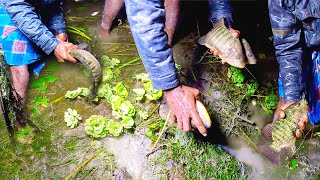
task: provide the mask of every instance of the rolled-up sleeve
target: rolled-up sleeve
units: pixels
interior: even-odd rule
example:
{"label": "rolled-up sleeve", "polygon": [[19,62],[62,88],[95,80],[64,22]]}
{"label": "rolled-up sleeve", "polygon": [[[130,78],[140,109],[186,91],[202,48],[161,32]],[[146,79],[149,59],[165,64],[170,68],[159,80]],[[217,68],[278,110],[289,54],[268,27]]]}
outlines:
{"label": "rolled-up sleeve", "polygon": [[167,44],[168,42],[167,36],[164,30],[165,14],[163,5],[160,0],[125,0],[127,14],[130,25],[131,31],[133,35],[139,54],[143,61],[145,67],[155,88],[158,89],[165,90],[177,87],[179,83],[175,66],[171,47]]}
{"label": "rolled-up sleeve", "polygon": [[209,7],[210,13],[209,20],[213,23],[217,22],[219,19],[224,18],[225,18],[226,22],[226,24],[228,27],[232,27],[233,23],[232,15],[232,11],[233,11],[229,0],[209,0]]}
{"label": "rolled-up sleeve", "polygon": [[13,1],[8,1],[5,6],[5,8],[10,17],[11,17],[13,21],[20,30],[22,32],[32,41],[38,46],[47,54],[49,54],[54,51],[59,42],[55,37],[49,30],[41,21],[37,14],[36,15],[34,7],[31,4],[24,0],[11,0]]}
{"label": "rolled-up sleeve", "polygon": [[302,97],[302,92],[303,88],[302,83],[302,47],[300,39],[301,37],[301,28],[297,25],[297,21],[293,13],[286,10],[281,7],[281,2],[278,0],[271,3],[269,0],[269,6],[270,20],[274,37],[275,54],[278,62],[280,66],[280,75],[284,90],[284,98],[285,102],[295,102],[299,101]]}

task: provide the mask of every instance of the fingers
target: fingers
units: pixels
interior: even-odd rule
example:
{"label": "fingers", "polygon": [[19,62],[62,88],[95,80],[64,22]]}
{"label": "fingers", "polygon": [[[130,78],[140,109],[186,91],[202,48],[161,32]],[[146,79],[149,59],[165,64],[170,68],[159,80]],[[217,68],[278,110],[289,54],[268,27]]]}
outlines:
{"label": "fingers", "polygon": [[191,114],[191,117],[194,123],[198,130],[203,136],[207,136],[207,131],[197,111],[195,110],[197,109],[194,109]]}
{"label": "fingers", "polygon": [[295,131],[295,134],[296,138],[300,138],[302,135],[302,130],[298,129]]}
{"label": "fingers", "polygon": [[238,38],[240,37],[240,31],[238,30],[232,29],[234,28],[229,28],[229,29],[231,32],[233,37]]}
{"label": "fingers", "polygon": [[185,116],[182,118],[183,126],[183,131],[188,132],[191,130],[190,121],[190,120],[189,116]]}

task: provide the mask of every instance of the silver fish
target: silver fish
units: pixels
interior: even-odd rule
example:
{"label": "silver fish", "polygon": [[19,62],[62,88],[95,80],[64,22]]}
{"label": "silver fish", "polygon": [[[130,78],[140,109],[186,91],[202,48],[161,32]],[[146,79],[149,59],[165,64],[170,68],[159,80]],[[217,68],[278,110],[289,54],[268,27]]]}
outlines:
{"label": "silver fish", "polygon": [[92,95],[96,95],[97,90],[102,78],[102,75],[101,66],[98,60],[89,52],[85,50],[79,49],[73,49],[71,50],[70,50],[69,54],[81,62],[86,68],[90,70],[90,74],[92,79],[93,86],[91,90],[92,90]]}
{"label": "silver fish", "polygon": [[214,24],[212,30],[211,30],[205,35],[199,38],[198,43],[212,49],[218,50],[220,58],[222,59],[222,63],[226,62],[231,65],[240,68],[244,68],[245,66],[245,62],[246,58],[243,52],[242,45],[239,38],[237,38],[233,37],[231,31],[226,27],[224,23],[224,19],[223,18],[218,21],[218,22]]}
{"label": "silver fish", "polygon": [[247,39],[243,38],[241,40],[245,53],[247,59],[246,63],[249,64],[256,64],[257,62],[257,60],[252,50],[250,44],[245,40]]}

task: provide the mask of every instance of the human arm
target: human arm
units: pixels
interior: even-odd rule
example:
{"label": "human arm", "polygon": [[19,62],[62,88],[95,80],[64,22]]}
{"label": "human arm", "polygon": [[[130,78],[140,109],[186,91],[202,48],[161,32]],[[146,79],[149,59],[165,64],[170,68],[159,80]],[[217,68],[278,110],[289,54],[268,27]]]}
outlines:
{"label": "human arm", "polygon": [[[178,121],[178,128],[183,128],[184,131],[190,131],[190,114],[184,114],[181,110],[187,108],[186,110],[191,109],[195,106],[196,93],[193,93],[194,88],[183,86],[179,86],[179,82],[173,58],[172,50],[168,43],[167,35],[164,30],[165,14],[161,1],[141,0],[125,0],[127,14],[132,34],[136,43],[137,48],[146,69],[153,84],[156,89],[164,90],[165,97],[170,107],[173,121]],[[196,121],[197,127],[201,133],[205,135],[206,133],[205,129],[201,121],[198,122],[200,118],[198,113],[193,113],[191,117]]]}
{"label": "human arm", "polygon": [[295,15],[291,12],[281,7],[280,0],[273,3],[269,2],[269,13],[270,19],[273,35],[274,40],[273,41],[275,49],[275,55],[278,62],[280,66],[279,71],[284,90],[284,103],[293,102],[297,102],[301,100],[302,92],[302,47],[300,39],[301,35],[301,30],[297,22]]}
{"label": "human arm", "polygon": [[[34,6],[25,0],[13,0],[6,3],[5,8],[7,12],[15,24],[19,29],[22,32],[33,42],[43,50],[47,55],[54,51],[56,55],[58,55],[66,60],[73,62],[77,61],[68,54],[70,48],[74,48],[70,43],[59,41],[53,34],[42,22],[39,17],[35,12]],[[59,61],[64,61],[62,60],[58,58]]]}

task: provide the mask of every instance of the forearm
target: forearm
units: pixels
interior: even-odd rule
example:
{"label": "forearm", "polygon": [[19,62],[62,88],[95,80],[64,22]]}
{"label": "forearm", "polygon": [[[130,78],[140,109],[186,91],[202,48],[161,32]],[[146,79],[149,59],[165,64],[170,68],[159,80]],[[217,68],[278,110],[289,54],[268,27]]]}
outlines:
{"label": "forearm", "polygon": [[233,11],[229,0],[209,0],[209,4],[210,14],[209,20],[213,23],[217,22],[219,19],[224,18],[225,18],[226,22],[226,25],[229,27],[231,27],[233,23],[232,15],[232,11]]}
{"label": "forearm", "polygon": [[127,14],[130,25],[131,30],[139,53],[141,57],[155,88],[158,89],[165,90],[177,87],[179,83],[173,58],[172,50],[168,44],[167,36],[164,30],[165,15],[164,11],[163,6],[160,1],[142,0],[125,0]]}
{"label": "forearm", "polygon": [[284,92],[284,98],[285,102],[296,102],[301,99],[303,86],[302,85],[302,49],[300,41],[301,34],[301,30],[297,24],[295,16],[281,7],[280,2],[276,2],[269,6],[270,16],[270,20],[274,37],[274,42],[275,50],[276,57],[280,66],[280,70],[281,80],[283,84]]}
{"label": "forearm", "polygon": [[29,3],[24,0],[13,0],[9,2],[8,2],[5,7],[8,13],[18,28],[32,41],[38,46],[47,54],[49,54],[55,49],[59,42],[49,30],[41,21],[38,16],[34,11],[34,7]]}

